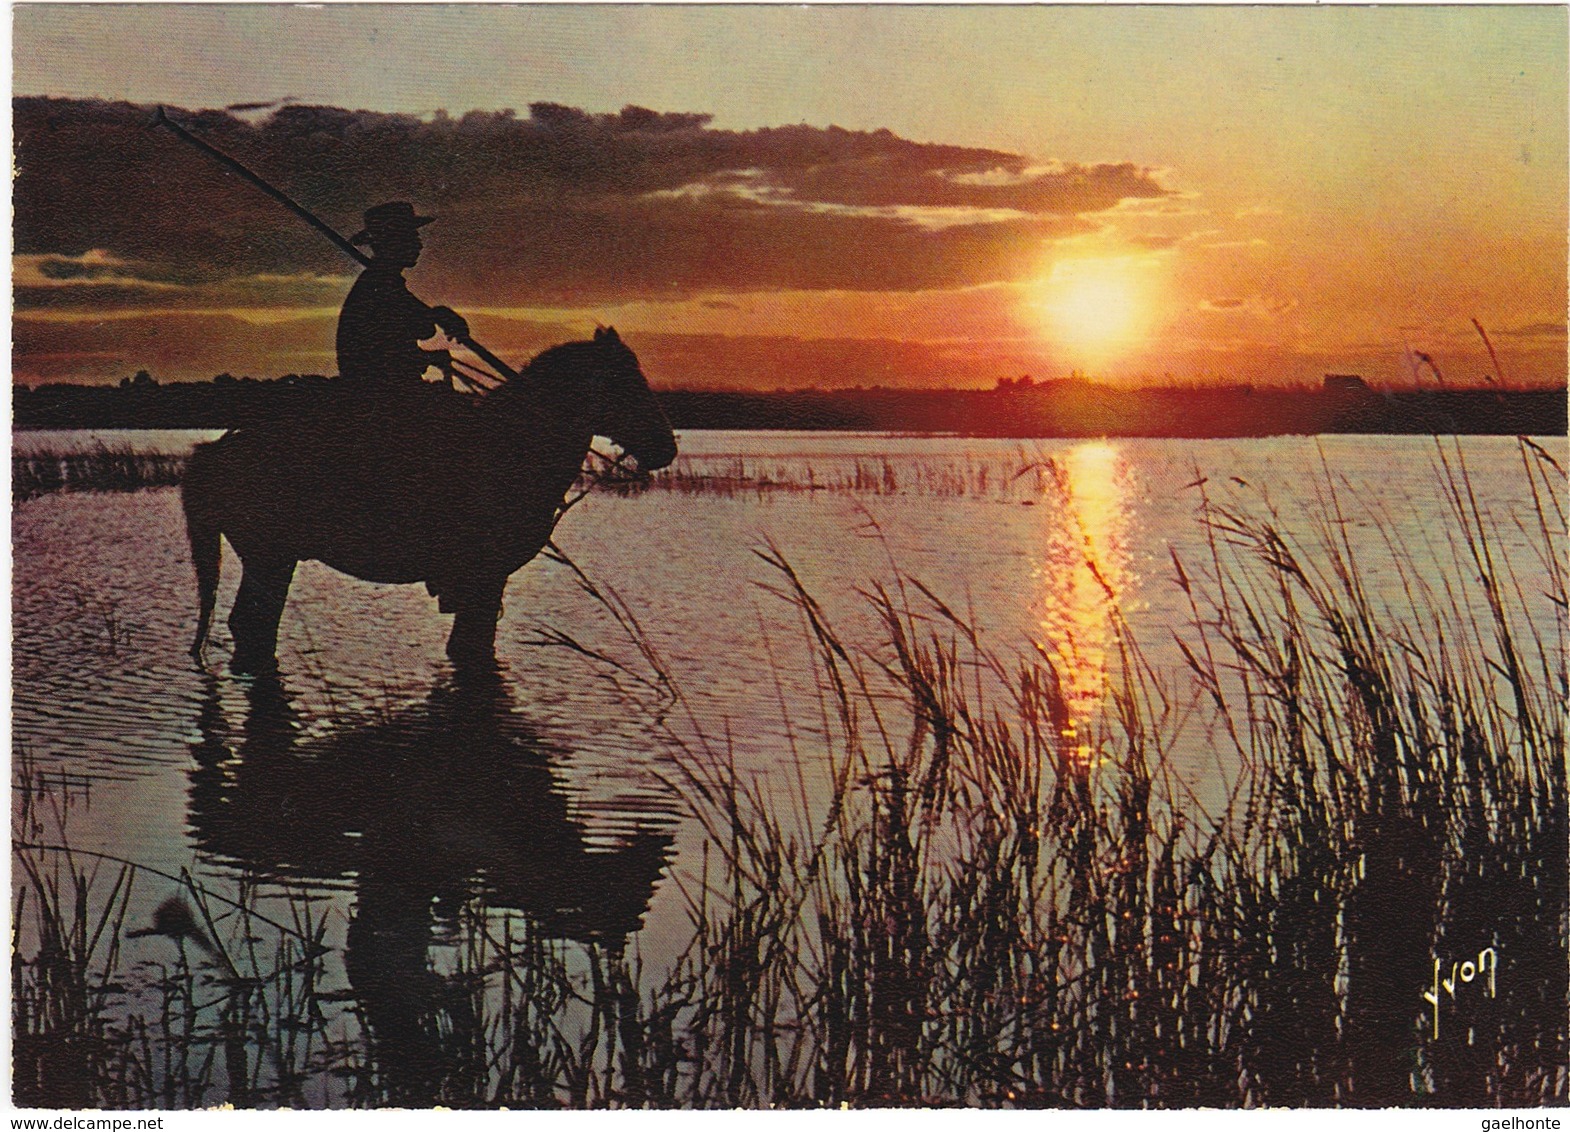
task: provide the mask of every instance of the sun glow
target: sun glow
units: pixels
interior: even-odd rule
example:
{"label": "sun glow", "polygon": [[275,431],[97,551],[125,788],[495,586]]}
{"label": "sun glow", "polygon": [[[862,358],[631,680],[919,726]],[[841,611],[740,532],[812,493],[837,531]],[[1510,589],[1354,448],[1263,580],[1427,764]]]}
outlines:
{"label": "sun glow", "polygon": [[1086,767],[1094,760],[1093,725],[1109,692],[1111,661],[1126,593],[1132,581],[1127,553],[1129,510],[1121,456],[1116,446],[1101,441],[1077,445],[1051,462],[1060,505],[1053,509],[1040,574],[1044,583],[1040,621],[1041,643],[1060,677],[1066,712],[1063,740],[1077,761]]}
{"label": "sun glow", "polygon": [[1069,259],[1058,261],[1041,285],[1039,305],[1055,341],[1088,361],[1104,361],[1136,345],[1147,329],[1150,307],[1148,266],[1132,257]]}

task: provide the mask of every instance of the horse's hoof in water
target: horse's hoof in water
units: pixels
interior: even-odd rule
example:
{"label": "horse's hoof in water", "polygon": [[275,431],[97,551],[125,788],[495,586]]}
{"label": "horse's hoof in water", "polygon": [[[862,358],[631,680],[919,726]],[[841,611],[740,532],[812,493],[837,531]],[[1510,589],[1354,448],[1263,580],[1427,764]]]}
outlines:
{"label": "horse's hoof in water", "polygon": [[498,662],[493,647],[486,647],[479,645],[466,646],[460,643],[456,646],[449,644],[446,654],[455,671],[461,674],[480,674],[493,673],[498,670]]}
{"label": "horse's hoof in water", "polygon": [[478,654],[449,653],[449,660],[456,674],[468,676],[482,676],[494,674],[500,670],[495,654]]}
{"label": "horse's hoof in water", "polygon": [[275,656],[260,657],[237,653],[231,658],[230,667],[232,674],[243,676],[262,677],[277,675],[279,665]]}

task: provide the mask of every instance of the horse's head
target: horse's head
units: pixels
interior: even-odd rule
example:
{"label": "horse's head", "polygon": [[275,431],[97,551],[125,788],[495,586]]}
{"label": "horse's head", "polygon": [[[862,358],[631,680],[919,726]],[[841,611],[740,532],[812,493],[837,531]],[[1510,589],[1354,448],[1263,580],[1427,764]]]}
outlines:
{"label": "horse's head", "polygon": [[596,434],[607,437],[636,459],[640,471],[651,471],[666,467],[676,458],[677,447],[671,424],[652,392],[633,351],[624,344],[613,328],[596,329],[592,341],[578,344],[583,352],[583,364],[579,377],[589,387],[586,391],[598,405],[598,417],[594,424]]}

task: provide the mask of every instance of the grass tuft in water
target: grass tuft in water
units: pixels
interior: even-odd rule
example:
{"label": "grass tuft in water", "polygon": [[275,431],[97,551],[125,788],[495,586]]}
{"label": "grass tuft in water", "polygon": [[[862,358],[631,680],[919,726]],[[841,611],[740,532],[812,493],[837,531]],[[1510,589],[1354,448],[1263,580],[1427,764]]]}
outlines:
{"label": "grass tuft in water", "polygon": [[14,501],[29,499],[48,493],[64,491],[130,491],[178,485],[184,471],[186,457],[166,454],[137,453],[130,449],[99,444],[90,452],[12,455],[12,492]]}

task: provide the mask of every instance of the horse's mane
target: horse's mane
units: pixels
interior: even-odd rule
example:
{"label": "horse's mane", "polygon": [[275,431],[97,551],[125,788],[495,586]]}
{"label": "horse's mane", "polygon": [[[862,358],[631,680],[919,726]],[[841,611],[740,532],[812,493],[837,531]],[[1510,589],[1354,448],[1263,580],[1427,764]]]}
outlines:
{"label": "horse's mane", "polygon": [[596,346],[597,343],[585,340],[560,343],[547,348],[530,359],[519,372],[523,375],[536,378],[552,378],[562,376],[562,368],[575,359],[575,355],[583,354],[586,348]]}
{"label": "horse's mane", "polygon": [[570,341],[548,347],[533,357],[518,370],[520,380],[506,382],[492,391],[491,396],[505,393],[509,399],[526,395],[529,389],[539,386],[557,386],[580,372],[586,355],[599,343],[588,341]]}
{"label": "horse's mane", "polygon": [[584,374],[592,361],[602,359],[604,343],[600,340],[574,340],[553,345],[540,352],[518,370],[520,380],[507,382],[491,391],[487,399],[503,396],[503,400],[526,399],[530,390],[537,387],[556,388]]}

